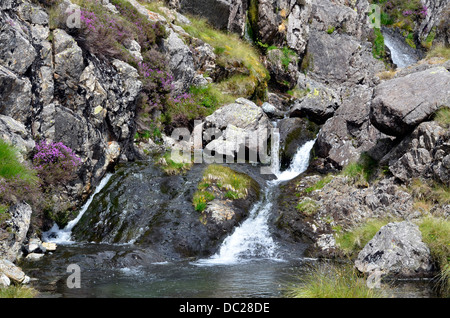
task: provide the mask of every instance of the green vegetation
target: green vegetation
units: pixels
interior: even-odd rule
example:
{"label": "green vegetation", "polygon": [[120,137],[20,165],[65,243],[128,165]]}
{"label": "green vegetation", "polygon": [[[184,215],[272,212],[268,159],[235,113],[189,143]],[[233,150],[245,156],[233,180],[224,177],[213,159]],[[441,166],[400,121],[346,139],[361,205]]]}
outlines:
{"label": "green vegetation", "polygon": [[387,219],[371,219],[360,225],[356,226],[350,230],[344,231],[339,227],[334,227],[336,243],[339,247],[343,254],[352,257],[356,256],[359,252],[375,235],[382,227],[392,221]]}
{"label": "green vegetation", "polygon": [[11,179],[19,175],[21,179],[27,182],[32,183],[36,182],[37,180],[36,172],[32,169],[28,167],[23,163],[18,160],[18,153],[16,149],[5,141],[0,138],[0,178]]}
{"label": "green vegetation", "polygon": [[384,41],[384,37],[380,29],[374,28],[374,32],[375,38],[374,36],[372,52],[374,58],[379,59],[383,59],[386,57],[386,53]]}
{"label": "green vegetation", "polygon": [[215,29],[208,24],[206,20],[190,16],[191,24],[182,26],[188,34],[194,37],[199,38],[213,47],[217,58],[216,62],[218,66],[240,65],[248,71],[248,74],[237,74],[219,83],[210,84],[212,87],[217,89],[230,97],[255,97],[263,100],[269,78],[268,72],[261,61],[257,50],[249,44],[241,39],[236,34],[226,33]]}
{"label": "green vegetation", "polygon": [[330,34],[334,33],[335,29],[335,27],[333,26],[331,26],[327,29],[327,33]]}
{"label": "green vegetation", "polygon": [[186,160],[181,154],[177,156],[176,151],[174,153],[170,152],[167,152],[162,155],[157,162],[165,173],[169,175],[176,175],[184,173],[190,169],[193,165],[192,158],[190,160]]}
{"label": "green vegetation", "polygon": [[450,188],[444,184],[434,181],[428,181],[418,178],[413,178],[410,182],[406,189],[412,196],[414,200],[414,208],[425,213],[429,212],[432,207],[436,204],[443,205],[450,204]]}
{"label": "green vegetation", "polygon": [[450,128],[450,108],[445,107],[436,112],[434,119],[439,125],[445,128]]}
{"label": "green vegetation", "polygon": [[353,163],[348,164],[342,171],[340,175],[346,176],[351,184],[358,186],[368,186],[370,180],[374,173],[377,166],[377,162],[367,154],[363,153],[358,161]]}
{"label": "green vegetation", "polygon": [[429,248],[432,257],[435,263],[440,270],[438,283],[441,293],[446,297],[450,297],[450,225],[450,221],[447,219],[432,217],[425,217],[420,221],[419,226],[422,234],[422,238]]}
{"label": "green vegetation", "polygon": [[305,193],[310,193],[316,190],[320,190],[321,189],[333,179],[335,177],[332,175],[328,175],[321,178],[321,179],[312,186],[305,189]]}
{"label": "green vegetation", "polygon": [[7,287],[1,288],[0,286],[0,298],[33,298],[37,296],[38,292],[38,291],[30,287],[12,285]]}
{"label": "green vegetation", "polygon": [[287,297],[294,298],[380,298],[384,296],[380,289],[370,288],[368,287],[366,279],[360,276],[355,268],[349,264],[332,264],[322,263],[316,266],[310,266],[305,273],[299,279],[300,283],[288,287],[285,294]]}
{"label": "green vegetation", "polygon": [[281,58],[281,63],[285,69],[286,70],[288,69],[289,65],[293,60],[297,63],[298,61],[297,53],[294,51],[287,47],[283,47],[281,50],[283,54]]}
{"label": "green vegetation", "polygon": [[222,196],[227,199],[234,200],[247,197],[248,193],[251,188],[259,190],[259,188],[255,181],[245,174],[237,172],[225,166],[213,164],[206,167],[203,173],[203,178],[198,186],[198,190],[193,197],[193,204],[196,210],[202,212],[206,207],[208,202],[213,200],[217,197]]}
{"label": "green vegetation", "polygon": [[427,54],[426,58],[431,58],[435,57],[442,58],[446,60],[450,60],[450,47],[447,47],[443,45],[436,45],[431,48],[431,49]]}
{"label": "green vegetation", "polygon": [[319,207],[318,203],[312,199],[307,197],[306,197],[296,206],[297,210],[307,215],[312,215],[316,213],[318,211]]}

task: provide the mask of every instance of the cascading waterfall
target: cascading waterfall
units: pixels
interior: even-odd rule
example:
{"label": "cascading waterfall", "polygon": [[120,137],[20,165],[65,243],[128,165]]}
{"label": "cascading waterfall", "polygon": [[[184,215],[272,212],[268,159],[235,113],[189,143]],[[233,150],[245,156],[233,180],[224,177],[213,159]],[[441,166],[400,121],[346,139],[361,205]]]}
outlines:
{"label": "cascading waterfall", "polygon": [[86,211],[89,207],[95,196],[97,194],[104,188],[113,174],[109,173],[105,175],[105,176],[97,187],[95,191],[81,208],[79,213],[77,217],[68,223],[66,227],[62,229],[59,229],[59,226],[55,223],[51,229],[43,234],[42,239],[46,242],[51,242],[63,245],[66,244],[71,244],[75,242],[71,240],[72,230],[75,226],[80,220]]}
{"label": "cascading waterfall", "polygon": [[404,40],[396,37],[388,32],[383,32],[384,40],[385,40],[385,44],[389,49],[391,51],[391,55],[393,63],[397,65],[398,68],[403,68],[415,63],[419,60],[414,49],[407,44]]}
{"label": "cascading waterfall", "polygon": [[273,190],[282,182],[290,180],[304,172],[308,166],[310,156],[310,152],[316,140],[309,141],[299,148],[292,161],[288,170],[280,172],[279,157],[279,136],[275,135],[275,142],[272,142],[272,164],[273,172],[278,179],[267,182],[263,198],[251,209],[249,217],[229,236],[225,239],[218,253],[207,259],[200,260],[197,264],[205,265],[212,264],[232,264],[250,259],[261,258],[276,259],[277,255],[277,247],[270,234],[268,222],[268,219],[272,210],[273,203],[276,199]]}

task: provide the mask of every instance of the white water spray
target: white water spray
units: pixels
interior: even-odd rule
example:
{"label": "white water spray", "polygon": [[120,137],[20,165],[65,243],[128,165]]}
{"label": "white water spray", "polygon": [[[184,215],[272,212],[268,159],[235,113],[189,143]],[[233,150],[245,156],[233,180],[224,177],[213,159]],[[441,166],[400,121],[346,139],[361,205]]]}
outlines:
{"label": "white water spray", "polygon": [[51,242],[63,245],[67,244],[71,244],[75,243],[71,239],[72,230],[75,226],[80,220],[92,202],[96,194],[98,194],[104,187],[112,176],[113,174],[109,173],[105,175],[105,176],[97,187],[95,191],[81,208],[79,213],[77,217],[73,220],[69,222],[65,228],[59,229],[58,225],[55,223],[51,229],[43,234],[42,239],[46,242]]}
{"label": "white water spray", "polygon": [[[279,183],[293,179],[305,171],[309,165],[310,152],[316,140],[306,142],[301,148],[297,151],[288,170],[280,172],[279,161],[275,160],[278,164],[273,167],[273,173],[277,176],[276,180],[269,181],[268,180],[263,199],[254,205],[250,212],[249,217],[229,236],[224,241],[218,253],[207,259],[200,260],[197,264],[202,265],[227,264],[233,264],[247,260],[257,258],[261,258],[276,259],[276,255],[277,247],[270,234],[268,221],[275,198],[273,196],[273,190]],[[279,148],[274,148],[271,155],[277,154],[271,159],[278,158]],[[275,147],[279,147],[279,143],[274,143]]]}

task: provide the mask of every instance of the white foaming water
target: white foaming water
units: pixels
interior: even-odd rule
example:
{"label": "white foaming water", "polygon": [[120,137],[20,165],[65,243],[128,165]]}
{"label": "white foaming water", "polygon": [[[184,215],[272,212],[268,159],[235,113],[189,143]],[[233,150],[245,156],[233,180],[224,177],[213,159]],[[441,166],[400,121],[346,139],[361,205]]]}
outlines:
{"label": "white foaming water", "polygon": [[[273,190],[279,183],[293,179],[305,171],[309,165],[310,152],[316,140],[306,142],[298,151],[297,151],[288,170],[280,173],[279,164],[272,170],[278,179],[268,182],[263,199],[260,201],[251,209],[249,217],[229,236],[224,241],[218,253],[207,259],[202,259],[195,263],[198,265],[214,265],[219,264],[228,265],[237,263],[256,258],[261,259],[261,258],[276,259],[277,257],[276,253],[277,247],[270,234],[268,221],[275,198],[273,194]],[[278,158],[278,149],[276,149],[276,156],[271,159]]]}
{"label": "white foaming water", "polygon": [[97,187],[94,193],[90,197],[87,201],[82,207],[77,217],[73,220],[69,222],[65,228],[59,229],[58,225],[55,223],[52,228],[48,231],[43,233],[42,240],[45,242],[51,242],[56,243],[62,245],[76,243],[71,240],[71,236],[72,230],[75,226],[80,220],[90,205],[94,198],[96,194],[98,194],[104,187],[112,176],[113,174],[109,173],[105,175],[105,176]]}
{"label": "white foaming water", "polygon": [[412,48],[405,42],[402,42],[394,37],[387,33],[383,33],[385,44],[391,52],[392,61],[396,64],[398,68],[403,68],[408,66],[417,62],[417,57],[410,53]]}

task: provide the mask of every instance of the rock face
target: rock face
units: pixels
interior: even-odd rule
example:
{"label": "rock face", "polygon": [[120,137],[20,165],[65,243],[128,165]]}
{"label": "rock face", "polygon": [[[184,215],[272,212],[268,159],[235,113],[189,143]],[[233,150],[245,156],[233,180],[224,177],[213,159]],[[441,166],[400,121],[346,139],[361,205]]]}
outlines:
{"label": "rock face", "polygon": [[422,242],[422,237],[418,226],[407,221],[396,223],[390,223],[382,228],[368,244],[363,249],[359,254],[355,264],[356,268],[363,273],[370,273],[377,271],[387,274],[405,277],[411,277],[428,275],[432,274],[432,266],[430,252],[426,244]]}
{"label": "rock face", "polygon": [[112,243],[127,243],[132,242],[142,248],[150,248],[166,258],[209,256],[216,252],[222,239],[248,214],[250,208],[257,198],[257,193],[249,193],[249,198],[245,200],[238,200],[234,203],[213,202],[209,207],[205,217],[194,209],[192,202],[193,195],[196,190],[196,186],[202,179],[203,165],[195,165],[184,175],[169,176],[165,174],[157,167],[148,163],[137,163],[128,167],[118,170],[107,185],[94,200],[73,231],[74,238],[80,241]]}
{"label": "rock face", "polygon": [[449,180],[448,176],[449,170],[449,157],[448,153],[449,141],[448,130],[447,132],[435,122],[424,122],[417,127],[412,133],[405,138],[384,157],[380,161],[380,165],[388,165],[391,173],[397,178],[403,182],[408,182],[414,178],[422,177],[425,178],[433,178],[440,181],[445,184],[449,184]]}
{"label": "rock face", "polygon": [[424,121],[429,119],[440,107],[450,107],[450,74],[444,67],[437,67],[420,72],[415,73],[402,77],[387,81],[377,86],[375,90],[370,112],[370,117],[372,124],[382,132],[389,135],[396,136],[404,136],[409,133],[419,124]]}
{"label": "rock face", "polygon": [[19,203],[8,209],[9,219],[5,222],[6,228],[4,229],[0,229],[0,259],[3,258],[9,261],[15,261],[24,242],[30,225],[32,210],[28,204],[24,203]]}

